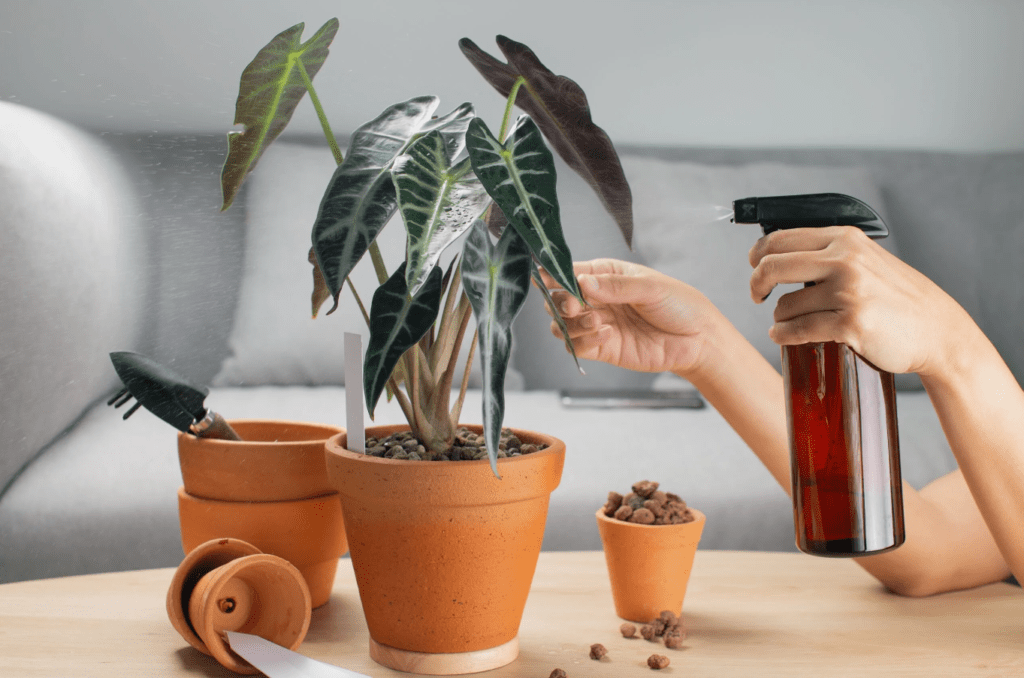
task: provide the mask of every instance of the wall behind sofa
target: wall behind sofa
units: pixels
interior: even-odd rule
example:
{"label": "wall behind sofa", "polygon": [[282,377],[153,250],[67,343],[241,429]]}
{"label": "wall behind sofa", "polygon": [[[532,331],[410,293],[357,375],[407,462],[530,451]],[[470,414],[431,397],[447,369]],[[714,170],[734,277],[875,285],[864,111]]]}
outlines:
{"label": "wall behind sofa", "polygon": [[[192,0],[141,3],[133,0],[3,0],[0,11],[0,97],[38,108],[89,128],[153,133],[221,133],[230,127],[240,70],[275,33],[305,21],[307,38],[332,15],[342,22],[332,57],[315,82],[336,130],[345,134],[390,103],[425,93],[438,93],[446,110],[466,100],[474,101],[488,121],[500,118],[501,101],[460,55],[455,42],[465,35],[495,54],[494,35],[500,33],[529,44],[555,72],[570,74],[589,94],[596,118],[617,143],[695,146],[846,146],[988,151],[1024,149],[1024,25],[1024,4],[1018,0],[726,0],[715,1],[655,0],[518,0],[514,3],[449,0],[340,1]],[[309,105],[298,111],[292,131],[318,134],[320,128]]]}

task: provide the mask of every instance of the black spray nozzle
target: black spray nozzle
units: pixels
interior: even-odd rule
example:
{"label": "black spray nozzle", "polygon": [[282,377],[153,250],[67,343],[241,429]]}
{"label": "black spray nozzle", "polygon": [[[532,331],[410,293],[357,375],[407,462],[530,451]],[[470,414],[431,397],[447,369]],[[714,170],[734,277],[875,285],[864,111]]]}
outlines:
{"label": "black spray nozzle", "polygon": [[861,200],[847,195],[835,193],[820,193],[769,197],[753,197],[736,200],[733,204],[735,223],[759,223],[765,235],[777,230],[797,228],[822,227],[841,225],[854,226],[861,229],[871,238],[885,238],[888,234],[888,229],[880,216],[869,206]]}

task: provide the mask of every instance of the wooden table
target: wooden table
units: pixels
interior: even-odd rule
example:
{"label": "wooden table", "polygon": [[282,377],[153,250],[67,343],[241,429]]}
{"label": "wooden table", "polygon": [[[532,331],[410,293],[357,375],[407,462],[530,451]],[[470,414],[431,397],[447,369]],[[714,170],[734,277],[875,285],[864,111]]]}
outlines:
{"label": "wooden table", "polygon": [[[569,677],[684,676],[1024,676],[1024,595],[1018,587],[1000,584],[923,599],[907,599],[889,593],[851,561],[820,559],[799,554],[699,551],[683,609],[689,634],[683,649],[674,651],[641,639],[624,640],[619,632],[601,552],[542,553],[520,631],[521,652],[518,661],[483,675],[547,678],[554,667],[564,668]],[[0,586],[0,676],[136,677],[147,676],[235,676],[186,644],[171,627],[164,610],[164,598],[173,570],[164,569],[33,581]],[[331,602],[314,612],[309,634],[299,650],[306,655],[372,676],[406,675],[379,666],[367,656],[368,638],[349,560],[341,561]],[[645,664],[652,652],[669,656],[672,665],[656,675]],[[599,663],[588,658],[590,644],[603,643],[609,655]]]}

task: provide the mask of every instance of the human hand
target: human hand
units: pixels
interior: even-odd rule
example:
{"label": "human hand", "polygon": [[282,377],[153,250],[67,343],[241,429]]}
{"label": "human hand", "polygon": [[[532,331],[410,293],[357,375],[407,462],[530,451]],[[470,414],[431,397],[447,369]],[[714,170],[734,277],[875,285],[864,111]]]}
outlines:
{"label": "human hand", "polygon": [[[605,362],[635,371],[650,372],[673,371],[683,376],[696,366],[705,330],[718,312],[709,300],[691,286],[644,266],[614,259],[598,259],[573,264],[584,297],[591,306],[584,306],[541,269],[541,275],[557,307],[547,311],[562,315],[578,357]],[[553,320],[550,331],[557,337],[563,337],[560,328]]]}
{"label": "human hand", "polygon": [[949,351],[949,341],[957,336],[957,329],[970,320],[960,306],[928,278],[882,248],[855,227],[841,226],[825,228],[778,230],[760,239],[749,252],[750,263],[754,268],[750,284],[752,296],[757,303],[762,303],[777,284],[814,281],[815,285],[783,295],[777,300],[770,336],[777,344],[786,345],[831,341],[844,343],[879,368],[894,373],[917,372],[923,375],[940,371]]}

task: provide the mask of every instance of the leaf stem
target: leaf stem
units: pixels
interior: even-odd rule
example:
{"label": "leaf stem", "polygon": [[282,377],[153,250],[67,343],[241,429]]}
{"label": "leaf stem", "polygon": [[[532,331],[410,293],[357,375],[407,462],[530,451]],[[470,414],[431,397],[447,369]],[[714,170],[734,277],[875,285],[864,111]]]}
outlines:
{"label": "leaf stem", "polygon": [[504,143],[509,127],[511,115],[520,87],[526,82],[524,76],[518,76],[514,82],[509,96],[506,105],[498,139],[499,142]]}
{"label": "leaf stem", "polygon": [[296,63],[306,89],[310,96],[311,101],[315,109],[328,143],[336,161],[340,165],[343,161],[343,155],[331,130],[328,120],[317,95],[311,79],[308,75],[301,59],[296,59]]}

